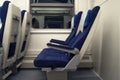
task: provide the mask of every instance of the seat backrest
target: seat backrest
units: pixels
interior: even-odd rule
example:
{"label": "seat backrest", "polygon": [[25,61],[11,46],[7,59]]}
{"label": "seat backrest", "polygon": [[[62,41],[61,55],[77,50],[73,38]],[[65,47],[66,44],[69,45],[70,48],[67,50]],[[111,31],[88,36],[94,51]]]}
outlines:
{"label": "seat backrest", "polygon": [[9,6],[10,1],[5,1],[7,2],[3,2],[5,3],[1,6],[0,13],[1,26],[0,31],[0,43],[2,44],[3,39],[3,35],[5,26],[6,19],[8,8],[8,4]]}
{"label": "seat backrest", "polygon": [[82,18],[80,18],[85,20],[81,20],[80,24],[79,22],[79,27],[77,31],[76,36],[72,38],[68,45],[71,46],[72,46],[73,42],[78,38],[78,34],[79,36],[87,26],[88,28],[88,25],[89,23],[86,24],[86,22],[90,22],[87,20],[89,20],[91,15],[89,14],[91,14],[91,10],[88,10],[87,15],[86,12],[82,14]]}
{"label": "seat backrest", "polygon": [[80,32],[79,31],[83,32],[84,28],[87,27],[90,21],[89,22],[90,17],[89,19],[91,11],[92,10],[87,10],[89,11],[84,12],[81,17],[81,21],[80,21],[78,29],[76,35]]}
{"label": "seat backrest", "polygon": [[[23,52],[25,50],[26,46],[28,45],[26,44],[28,41],[29,40],[28,38],[29,38],[29,34],[30,34],[30,28],[31,28],[31,20],[32,20],[32,17],[30,13],[28,13],[27,11],[25,15],[28,17],[25,19],[26,20],[26,24],[24,22],[22,24],[24,24],[22,25],[22,31],[25,31],[22,33],[24,36],[23,36],[23,44],[22,44],[21,52]],[[25,27],[25,29],[23,30],[23,27]],[[24,17],[25,18],[25,17]],[[24,21],[24,20],[23,21]]]}
{"label": "seat backrest", "polygon": [[20,13],[20,9],[12,4],[11,5],[10,1],[5,1],[2,6],[1,9],[1,14],[0,12],[1,16],[0,15],[1,19],[2,25],[0,32],[0,41],[3,47],[4,52],[3,59],[3,68],[8,67],[8,65],[10,65],[15,61],[18,48],[19,44],[20,36],[20,29],[21,31],[20,24],[21,18]]}
{"label": "seat backrest", "polygon": [[[79,23],[81,19],[82,12],[79,12],[78,14],[74,16],[74,22],[72,30],[70,34],[66,40],[67,45],[75,36],[78,28]],[[72,22],[71,21],[71,23],[72,23]]]}
{"label": "seat backrest", "polygon": [[[27,18],[26,17],[28,17],[26,16],[27,14],[26,13],[27,13],[26,10],[24,10],[21,12],[21,25],[22,25],[22,33],[21,34],[22,34],[22,40],[21,40],[21,44],[22,44],[21,49],[20,49],[21,51],[20,52],[23,52],[25,50],[26,40],[25,36],[27,36],[28,35],[28,30],[27,30],[27,32],[25,33],[26,29],[28,29],[28,26],[27,26]],[[25,23],[24,23],[25,22]],[[27,34],[26,34],[27,33]]]}
{"label": "seat backrest", "polygon": [[[84,26],[83,32],[80,31],[76,37],[69,43],[69,47],[70,46],[74,48],[76,48],[80,50],[88,34],[95,19],[98,13],[100,7],[98,6],[95,7],[91,10],[88,11],[89,15],[89,17],[86,17],[85,23]],[[87,20],[87,24],[86,22]]]}
{"label": "seat backrest", "polygon": [[22,11],[21,12],[21,18],[22,16],[21,21],[22,30],[21,37],[20,46],[19,50],[18,54],[19,52],[18,57],[18,59],[22,57],[23,57],[24,53],[25,54],[27,46],[28,46],[28,42],[30,33],[28,32],[30,32],[31,22],[32,17],[31,14],[24,10]]}
{"label": "seat backrest", "polygon": [[80,50],[79,53],[79,54],[74,55],[74,56],[73,58],[73,54],[69,54],[68,56],[72,56],[72,57],[65,67],[65,68],[62,69],[65,70],[72,70],[70,69],[74,70],[77,69],[77,65],[79,64],[85,53],[92,39],[94,31],[95,31],[95,27],[97,26],[92,26],[97,15],[99,11],[100,7],[98,6],[97,6],[93,8],[90,13],[91,16],[89,17],[90,19],[89,18],[90,22],[89,21],[88,26],[84,27],[84,28],[83,32],[79,32],[78,34],[72,43],[73,44],[70,44],[71,47],[76,48]]}

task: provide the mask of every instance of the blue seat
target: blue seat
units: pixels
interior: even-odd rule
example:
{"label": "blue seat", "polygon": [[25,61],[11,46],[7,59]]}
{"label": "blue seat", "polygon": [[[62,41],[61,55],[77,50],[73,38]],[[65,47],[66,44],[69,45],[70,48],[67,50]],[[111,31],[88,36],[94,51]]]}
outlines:
{"label": "blue seat", "polygon": [[[9,2],[11,1],[5,1],[1,7],[0,14],[1,23],[0,36],[0,44],[2,47],[4,51],[2,52],[4,52],[3,55],[3,68],[5,68],[11,65],[15,62],[18,48],[19,41],[20,39],[19,40],[20,34],[20,30],[21,30],[19,26],[20,20],[21,19],[20,14],[20,9],[12,4],[12,3]],[[12,12],[17,12],[15,13]]]}
{"label": "blue seat", "polygon": [[[76,54],[72,54],[72,53],[59,50],[51,48],[47,48],[43,49],[41,53],[35,58],[34,63],[35,66],[41,68],[47,68],[49,67],[54,68],[65,67],[68,63],[75,55]],[[98,6],[94,7],[91,11],[90,15],[91,15],[89,18],[90,21],[87,27],[84,28],[83,32],[80,32],[76,35],[78,36],[75,36],[74,40],[71,41],[69,45],[70,46],[64,47],[64,48],[68,50],[72,50],[76,48],[79,50],[81,49],[86,38],[89,33],[89,32],[96,17],[100,8],[101,7]]]}
{"label": "blue seat", "polygon": [[0,35],[0,43],[2,46],[3,37],[5,25],[7,13],[8,9],[8,4],[9,6],[10,1],[6,1],[2,6],[0,9],[0,18],[1,22],[2,26],[1,24]]}
{"label": "blue seat", "polygon": [[50,40],[50,42],[64,45],[67,45],[72,39],[73,38],[75,37],[78,27],[79,23],[81,19],[82,12],[79,12],[78,14],[74,16],[74,25],[70,34],[65,41],[53,39]]}
{"label": "blue seat", "polygon": [[[21,25],[22,25],[25,14],[26,10],[23,10],[21,13]],[[26,40],[24,40],[22,46],[21,51],[22,53],[25,49],[26,44]],[[25,39],[27,39],[26,37]],[[27,35],[26,36],[27,38]]]}
{"label": "blue seat", "polygon": [[21,13],[21,26],[22,30],[21,37],[20,46],[19,50],[18,59],[23,58],[24,54],[26,53],[26,49],[28,45],[28,39],[30,34],[29,31],[30,33],[31,21],[32,17],[30,13],[29,14],[26,10],[22,10]]}
{"label": "blue seat", "polygon": [[3,72],[1,76],[2,79],[4,79],[10,75],[13,71],[12,70],[14,69],[12,69],[14,66],[15,60],[16,62],[16,57],[19,45],[20,35],[21,28],[20,25],[20,20],[21,18],[20,13],[20,9],[11,3],[9,2],[11,1],[5,1],[1,7],[0,10],[0,19],[1,23],[0,24],[0,43],[1,47],[2,59],[2,72]]}
{"label": "blue seat", "polygon": [[[1,8],[0,17],[1,18],[2,26],[0,30],[0,42],[2,46],[3,40],[4,31],[6,20],[8,8],[10,1],[5,1]],[[9,58],[13,56],[14,56],[15,52],[16,42],[11,42],[10,44],[8,58]]]}
{"label": "blue seat", "polygon": [[30,13],[29,14],[26,10],[22,10],[21,13],[21,35],[20,33],[21,36],[19,44],[20,42],[19,47],[19,48],[17,56],[16,65],[17,68],[21,66],[20,65],[22,64],[22,61],[26,52],[28,45],[29,40],[28,42],[30,34],[31,21],[32,17]]}
{"label": "blue seat", "polygon": [[51,48],[47,48],[43,50],[40,54],[41,55],[37,55],[39,56],[35,59],[34,63],[36,67],[50,67],[54,68],[59,67],[64,67],[69,61],[73,56],[74,55],[69,55],[68,53],[63,51],[57,50]]}
{"label": "blue seat", "polygon": [[[75,18],[74,22],[75,24],[74,25],[74,29],[73,27],[72,31],[66,40],[67,41],[63,41],[52,39],[50,42],[64,45],[69,45],[72,41],[72,39],[73,41],[75,37],[78,33],[79,31],[83,32],[81,31],[83,30],[78,30],[78,26],[79,28],[84,30],[84,27],[85,29],[88,25],[90,21],[90,18],[91,10],[88,10],[87,14],[86,14],[83,26],[79,24],[81,23],[79,22],[80,20],[80,16],[79,15],[81,14],[78,14],[78,17],[76,16],[79,20],[76,20]],[[47,45],[49,46],[49,42]],[[79,27],[79,25],[80,25],[80,26]]]}

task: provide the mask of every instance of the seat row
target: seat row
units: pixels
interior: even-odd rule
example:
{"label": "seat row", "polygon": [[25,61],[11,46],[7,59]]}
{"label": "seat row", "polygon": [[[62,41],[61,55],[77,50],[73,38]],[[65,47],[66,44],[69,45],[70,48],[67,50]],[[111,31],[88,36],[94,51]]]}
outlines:
{"label": "seat row", "polygon": [[50,42],[50,43],[47,44],[49,48],[46,48],[41,51],[39,55],[35,58],[34,63],[35,66],[39,68],[41,68],[42,71],[46,71],[47,73],[47,79],[50,80],[67,80],[67,71],[76,70],[78,65],[83,57],[92,39],[92,37],[94,33],[96,26],[92,26],[95,20],[100,8],[99,6],[96,6],[92,9],[91,9],[84,13],[80,12],[76,15],[75,14],[73,28],[70,34],[66,40],[64,41],[52,39]]}
{"label": "seat row", "polygon": [[22,11],[17,7],[9,1],[5,1],[1,7],[0,8],[0,51],[1,59],[0,57],[1,67],[1,72],[0,72],[2,75],[2,79],[4,79],[9,75],[17,68],[21,65],[22,60],[26,52],[26,51],[28,44],[29,35],[31,24],[31,19],[32,17],[30,13],[25,10],[22,10]]}

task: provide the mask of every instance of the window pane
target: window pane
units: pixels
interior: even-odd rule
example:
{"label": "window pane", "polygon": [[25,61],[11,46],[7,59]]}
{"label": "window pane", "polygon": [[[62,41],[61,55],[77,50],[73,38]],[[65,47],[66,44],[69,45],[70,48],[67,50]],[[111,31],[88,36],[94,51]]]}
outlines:
{"label": "window pane", "polygon": [[39,28],[43,29],[44,28],[61,28],[65,29],[70,28],[68,25],[69,21],[70,22],[72,15],[73,12],[71,8],[37,8],[36,7],[32,8],[32,11],[31,11],[34,18],[38,21],[39,25]]}
{"label": "window pane", "polygon": [[72,17],[74,13],[74,6],[73,2],[75,1],[72,0],[31,0],[31,13],[33,17],[32,23],[33,21],[33,27],[36,28],[44,29],[45,28],[60,28],[67,29],[71,27],[70,22]]}

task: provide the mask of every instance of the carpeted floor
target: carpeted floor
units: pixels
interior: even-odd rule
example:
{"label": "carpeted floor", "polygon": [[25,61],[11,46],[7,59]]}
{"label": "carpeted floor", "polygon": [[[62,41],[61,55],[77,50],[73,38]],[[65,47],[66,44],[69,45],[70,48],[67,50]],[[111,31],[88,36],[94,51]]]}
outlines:
{"label": "carpeted floor", "polygon": [[[22,69],[24,70],[20,70],[17,74],[13,75],[10,76],[10,78],[9,76],[7,80],[47,80],[46,77],[46,76],[45,72],[41,72],[40,70],[35,70],[29,69],[31,70],[26,69],[28,70]],[[68,72],[68,79],[71,80],[100,80],[91,69],[78,69],[80,70]]]}

